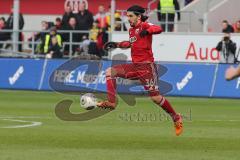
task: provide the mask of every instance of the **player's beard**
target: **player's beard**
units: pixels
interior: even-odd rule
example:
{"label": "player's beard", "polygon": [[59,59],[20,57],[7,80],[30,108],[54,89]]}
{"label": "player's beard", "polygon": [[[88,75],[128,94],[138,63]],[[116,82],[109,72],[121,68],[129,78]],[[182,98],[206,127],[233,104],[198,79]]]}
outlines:
{"label": "player's beard", "polygon": [[129,21],[130,26],[133,27],[135,26],[133,22]]}
{"label": "player's beard", "polygon": [[136,26],[140,23],[142,22],[139,20],[135,21],[137,22],[132,21],[134,22],[129,21],[131,27],[135,27]]}

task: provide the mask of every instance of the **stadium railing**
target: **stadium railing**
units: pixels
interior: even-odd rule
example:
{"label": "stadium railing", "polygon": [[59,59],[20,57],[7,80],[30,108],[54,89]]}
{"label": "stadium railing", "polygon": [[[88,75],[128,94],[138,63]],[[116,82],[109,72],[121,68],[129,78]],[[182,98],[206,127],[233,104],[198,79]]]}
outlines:
{"label": "stadium railing", "polygon": [[[14,45],[21,44],[25,46],[27,45],[27,46],[31,45],[32,47],[31,48],[27,47],[24,47],[31,51],[28,54],[11,50],[0,49],[0,53],[2,52],[7,53],[5,52],[12,53],[13,54],[8,55],[4,54],[0,54],[1,57],[2,56],[10,56],[17,57],[21,56],[34,57],[42,57],[45,55],[40,55],[35,53],[35,49],[34,46],[39,44],[41,42],[36,42],[33,37],[31,41],[16,41],[19,38],[15,38],[15,41],[13,39],[6,41],[0,41],[0,44],[4,44],[5,45],[11,43],[11,45]],[[189,18],[186,22],[179,21],[169,22],[167,18],[165,22],[159,22],[156,17],[157,16],[157,12],[161,12],[157,10],[152,10],[147,13],[150,18],[149,22],[160,25],[164,23],[165,24],[166,32],[168,32],[168,24],[174,24],[174,31],[172,32],[178,32],[177,27],[181,25],[187,26],[185,27],[188,28],[188,32],[190,32],[191,24],[190,22],[191,20],[192,15],[198,15],[196,12],[192,11],[176,11],[181,13],[182,14],[187,14]],[[63,46],[68,45],[69,45],[69,54],[64,57],[69,58],[73,57],[72,46],[75,45],[79,45],[82,43],[80,42],[73,42],[72,39],[74,33],[88,33],[91,31],[82,31],[62,30],[58,30],[58,33],[69,33],[70,38],[70,42],[63,42]],[[125,24],[129,29],[129,24],[126,15],[127,10],[116,10],[116,12],[119,12],[121,16],[121,31],[118,32],[128,33],[123,30]],[[19,33],[21,32],[31,34],[40,32],[44,32],[49,33],[49,31],[35,30],[0,30],[0,32],[6,32],[15,33]],[[112,32],[108,31],[109,39],[110,42],[112,38]],[[154,16],[155,14],[155,18],[151,18],[151,16]]]}
{"label": "stadium railing", "polygon": [[[153,10],[149,10],[148,9],[147,14],[149,17],[149,22],[160,25],[164,24],[165,25],[166,31],[164,32],[170,32],[168,28],[169,23],[174,25],[174,31],[172,32],[179,32],[177,28],[177,26],[184,26],[188,32],[191,32],[191,18],[194,16],[199,16],[199,14],[195,11],[180,11],[182,10],[176,11],[176,13],[174,14],[180,13],[182,15],[186,14],[188,18],[187,21],[185,21],[179,20],[181,21],[176,20],[177,18],[177,16],[175,16],[175,18],[174,22],[170,22],[168,19],[168,16],[166,16],[166,20],[164,22],[158,21],[157,16],[158,13],[162,11],[160,10],[156,10],[157,9]],[[116,12],[120,13],[122,21],[121,22],[121,31],[123,31],[123,26],[128,23],[126,17],[126,10],[116,10]],[[165,13],[168,14],[170,13]]]}
{"label": "stadium railing", "polygon": [[[42,54],[37,54],[35,51],[35,45],[41,44],[41,42],[37,42],[33,37],[31,41],[14,41],[12,37],[11,39],[10,39],[6,41],[0,41],[0,44],[3,44],[3,46],[10,44],[10,46],[18,44],[27,45],[27,46],[31,45],[31,47],[23,47],[28,50],[30,49],[31,51],[30,53],[26,53],[17,51],[0,48],[0,57],[27,57],[31,58],[44,57],[46,56]],[[83,43],[81,42],[73,42],[73,34],[78,33],[88,33],[89,35],[89,31],[81,31],[63,30],[59,30],[56,32],[60,34],[65,33],[69,33],[69,42],[63,42],[63,48],[67,45],[69,45],[69,54],[64,56],[66,58],[72,58],[74,55],[73,50],[72,52],[73,45],[77,45],[79,46]],[[38,32],[45,33],[49,33],[49,31],[35,30],[0,30],[0,32],[9,33],[11,34],[15,32],[20,33],[29,33],[33,35],[33,33],[40,33]],[[109,37],[111,36],[111,32],[108,32]],[[4,53],[8,53],[9,54],[4,54]]]}

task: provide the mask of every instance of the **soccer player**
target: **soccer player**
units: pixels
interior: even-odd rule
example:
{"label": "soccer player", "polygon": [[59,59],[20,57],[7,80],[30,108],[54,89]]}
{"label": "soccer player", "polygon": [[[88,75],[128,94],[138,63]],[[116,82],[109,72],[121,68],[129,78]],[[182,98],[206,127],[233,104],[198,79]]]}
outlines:
{"label": "soccer player", "polygon": [[141,82],[144,87],[148,92],[153,102],[162,107],[172,118],[175,127],[175,131],[177,136],[181,134],[183,130],[183,124],[181,115],[176,113],[167,99],[161,95],[158,89],[157,82],[158,77],[156,67],[153,56],[152,49],[152,34],[160,34],[162,31],[161,27],[144,21],[146,21],[148,17],[142,14],[146,11],[142,7],[137,5],[133,5],[127,10],[127,14],[128,20],[131,26],[129,30],[129,41],[118,42],[113,42],[112,46],[117,45],[114,47],[123,48],[131,48],[132,63],[126,64],[121,64],[115,65],[111,67],[106,70],[106,81],[108,97],[107,101],[98,102],[97,106],[102,108],[106,108],[115,109],[116,105],[116,77],[119,77],[127,79],[137,79]]}
{"label": "soccer player", "polygon": [[240,64],[239,66],[235,68],[232,66],[231,66],[226,70],[225,75],[226,80],[232,80],[240,76]]}

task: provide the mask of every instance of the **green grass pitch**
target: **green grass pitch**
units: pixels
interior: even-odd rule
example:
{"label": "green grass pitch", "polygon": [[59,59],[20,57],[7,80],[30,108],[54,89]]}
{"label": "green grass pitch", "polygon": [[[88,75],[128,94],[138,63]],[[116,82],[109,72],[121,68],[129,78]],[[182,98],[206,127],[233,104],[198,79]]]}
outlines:
{"label": "green grass pitch", "polygon": [[[160,108],[156,106],[147,98],[138,98],[136,106],[130,107],[122,100],[120,100],[117,109],[99,118],[84,122],[77,121],[73,122],[63,121],[57,118],[54,111],[56,103],[63,99],[72,99],[74,102],[71,111],[75,113],[86,112],[79,106],[79,96],[73,96],[50,92],[18,91],[14,91],[0,90],[0,160],[107,160],[171,160],[175,159],[180,160],[240,160],[240,100],[235,99],[215,99],[199,98],[167,97],[176,110],[184,115],[184,133],[179,137],[175,136],[172,123]],[[42,124],[34,127],[18,128],[5,128],[11,126],[31,124],[33,122],[41,122]]]}

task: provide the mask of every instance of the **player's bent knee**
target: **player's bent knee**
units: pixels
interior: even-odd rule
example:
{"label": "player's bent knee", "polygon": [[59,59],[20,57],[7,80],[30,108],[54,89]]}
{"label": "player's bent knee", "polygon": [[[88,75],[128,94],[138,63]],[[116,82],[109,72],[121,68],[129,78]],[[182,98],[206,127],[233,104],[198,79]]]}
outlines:
{"label": "player's bent knee", "polygon": [[110,67],[106,69],[106,77],[114,77],[116,74],[115,70],[111,67]]}
{"label": "player's bent knee", "polygon": [[162,100],[163,97],[160,95],[156,95],[158,96],[151,96],[152,101],[157,104],[160,104]]}

